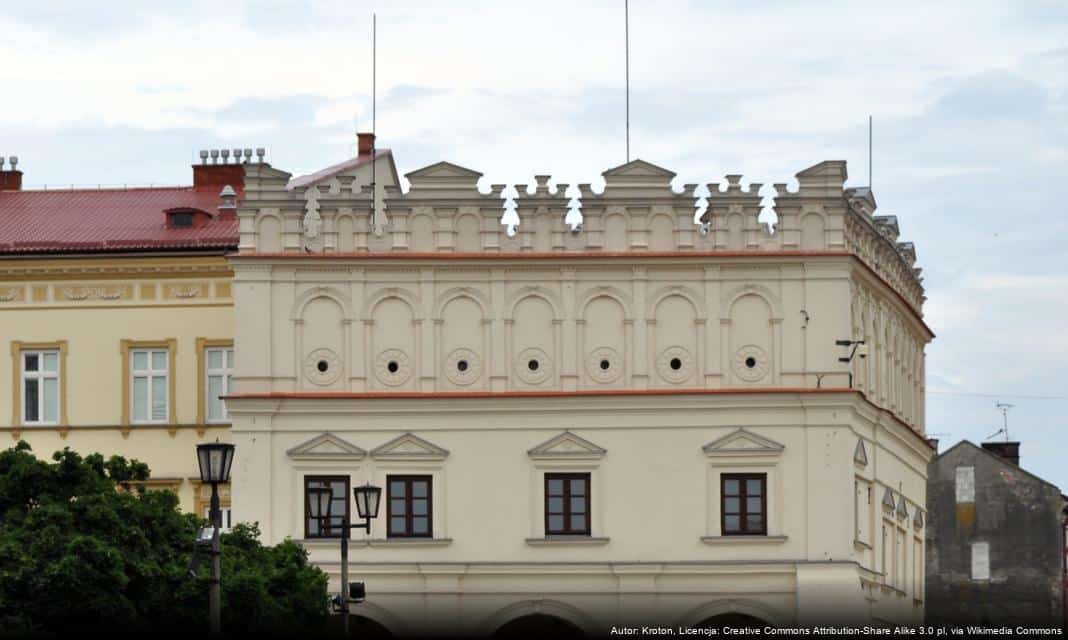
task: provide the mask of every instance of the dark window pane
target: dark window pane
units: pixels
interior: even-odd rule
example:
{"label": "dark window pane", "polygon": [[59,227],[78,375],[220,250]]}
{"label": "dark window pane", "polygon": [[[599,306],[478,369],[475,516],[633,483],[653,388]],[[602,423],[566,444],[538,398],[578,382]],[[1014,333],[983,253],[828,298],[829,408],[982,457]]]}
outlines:
{"label": "dark window pane", "polygon": [[427,502],[424,498],[423,500],[414,500],[412,503],[412,511],[413,515],[418,516],[426,516],[428,511],[427,506],[428,508]]}
{"label": "dark window pane", "polygon": [[752,496],[759,496],[762,492],[762,481],[758,479],[748,479],[747,482],[747,495]]}
{"label": "dark window pane", "polygon": [[400,481],[390,481],[390,487],[389,491],[391,497],[400,497],[402,498],[406,496],[406,486],[404,482]]}
{"label": "dark window pane", "polygon": [[585,497],[572,497],[570,500],[570,509],[571,513],[585,513]]}
{"label": "dark window pane", "polygon": [[549,513],[563,513],[563,498],[559,497],[550,497],[548,500],[548,509]]}
{"label": "dark window pane", "polygon": [[429,529],[428,518],[424,517],[415,517],[413,520],[413,534],[422,535],[427,534]]}
{"label": "dark window pane", "polygon": [[740,512],[740,498],[734,497],[726,497],[724,503],[724,512],[728,514],[736,514]]}
{"label": "dark window pane", "polygon": [[39,356],[36,354],[26,354],[25,359],[25,371],[39,371]]}
{"label": "dark window pane", "polygon": [[391,515],[405,515],[406,511],[406,503],[404,499],[392,499],[390,505]]}
{"label": "dark window pane", "polygon": [[586,491],[586,481],[583,479],[572,479],[570,482],[570,493],[573,495],[585,495]]}
{"label": "dark window pane", "polygon": [[417,498],[425,498],[427,495],[428,483],[424,481],[418,481],[412,483],[412,495]]}
{"label": "dark window pane", "polygon": [[308,536],[317,536],[319,533],[319,523],[318,519],[314,518],[308,518]]}
{"label": "dark window pane", "polygon": [[734,479],[725,479],[723,485],[724,489],[724,493],[727,495],[734,496],[739,495],[740,485],[739,481]]}
{"label": "dark window pane", "polygon": [[729,515],[725,517],[724,527],[726,532],[736,532],[740,531],[740,516],[735,516]]}
{"label": "dark window pane", "polygon": [[563,481],[559,479],[549,479],[547,483],[547,490],[550,495],[563,495]]}
{"label": "dark window pane", "polygon": [[555,515],[551,515],[549,518],[549,528],[550,532],[558,532],[563,530],[564,520],[563,516]]}
{"label": "dark window pane", "polygon": [[38,380],[28,380],[25,381],[25,397],[24,408],[26,421],[35,421],[39,420],[38,392]]}
{"label": "dark window pane", "polygon": [[762,512],[761,497],[751,497],[747,498],[747,502],[746,506],[747,514],[758,514]]}
{"label": "dark window pane", "polygon": [[763,516],[759,515],[748,515],[746,518],[746,527],[748,532],[760,532],[763,528]]}
{"label": "dark window pane", "polygon": [[405,533],[405,521],[404,517],[390,517],[390,533]]}
{"label": "dark window pane", "polygon": [[584,515],[571,515],[571,531],[582,531],[586,528]]}

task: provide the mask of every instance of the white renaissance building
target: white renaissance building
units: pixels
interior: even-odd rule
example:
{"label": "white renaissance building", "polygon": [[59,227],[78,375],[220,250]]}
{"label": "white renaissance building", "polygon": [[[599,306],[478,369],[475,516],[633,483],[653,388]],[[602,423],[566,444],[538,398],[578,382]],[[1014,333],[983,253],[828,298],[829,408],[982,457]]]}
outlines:
{"label": "white renaissance building", "polygon": [[[501,223],[504,184],[478,191],[479,173],[444,161],[406,174],[411,188],[403,193],[391,153],[361,134],[359,157],[299,179],[266,164],[249,163],[240,206],[240,249],[232,256],[236,362],[233,393],[227,399],[237,453],[232,491],[236,515],[259,523],[267,542],[298,539],[339,588],[339,534],[310,516],[309,489],[331,489],[335,514],[355,511],[351,488],[369,482],[383,488],[381,510],[370,531],[352,533],[352,579],[365,581],[369,597],[352,611],[397,636],[446,629],[485,635],[538,628],[597,636],[623,624],[702,625],[728,621],[787,626],[831,621],[917,623],[923,620],[925,468],[933,452],[924,437],[924,347],[934,336],[922,319],[923,292],[912,243],[899,242],[896,217],[874,216],[875,200],[866,188],[845,188],[845,162],[824,161],[797,174],[798,191],[776,184],[774,232],[758,221],[761,185],[709,185],[707,208],[695,224],[695,185],[672,191],[674,173],[639,159],[605,171],[603,193],[579,184],[582,225],[565,223],[570,200],[543,175],[514,200],[520,223],[512,236]],[[379,188],[372,207],[372,174]]]}

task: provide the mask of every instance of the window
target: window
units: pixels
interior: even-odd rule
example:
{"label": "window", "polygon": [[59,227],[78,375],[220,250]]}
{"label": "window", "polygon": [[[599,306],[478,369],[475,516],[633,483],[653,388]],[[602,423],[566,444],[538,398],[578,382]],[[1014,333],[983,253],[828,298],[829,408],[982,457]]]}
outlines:
{"label": "window", "polygon": [[187,228],[193,226],[193,212],[176,212],[171,214],[171,226],[175,228]]}
{"label": "window", "polygon": [[234,359],[234,350],[230,348],[207,348],[205,352],[205,374],[206,422],[228,422],[230,417],[220,396],[228,394],[230,390]]}
{"label": "window", "polygon": [[590,473],[546,473],[545,478],[545,535],[591,535],[590,509]]}
{"label": "window", "polygon": [[[220,506],[221,516],[221,532],[226,533],[231,531],[232,525],[232,514],[231,507],[227,506]],[[210,506],[203,509],[203,517],[208,520],[210,520]]]}
{"label": "window", "polygon": [[721,479],[721,517],[722,535],[767,535],[766,483],[767,474],[759,474],[722,474]]}
{"label": "window", "polygon": [[22,424],[58,424],[60,419],[60,354],[58,350],[21,351],[22,407]]}
{"label": "window", "polygon": [[387,478],[388,492],[387,513],[388,523],[388,537],[432,537],[432,477],[428,475],[391,475]]}
{"label": "window", "polygon": [[[344,476],[305,476],[304,484],[305,508],[305,538],[341,538],[343,532],[341,525],[349,519],[349,478]],[[308,489],[315,489],[324,488],[331,489],[330,518],[312,518],[311,501],[312,497]]]}
{"label": "window", "polygon": [[135,349],[130,351],[131,365],[131,409],[133,422],[146,423],[159,423],[168,421],[169,413],[169,352],[164,349]]}

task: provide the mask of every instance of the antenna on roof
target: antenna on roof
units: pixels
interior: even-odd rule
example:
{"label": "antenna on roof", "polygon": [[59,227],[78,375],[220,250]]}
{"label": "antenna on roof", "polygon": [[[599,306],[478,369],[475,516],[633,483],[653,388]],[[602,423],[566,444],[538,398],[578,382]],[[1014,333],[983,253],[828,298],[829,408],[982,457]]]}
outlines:
{"label": "antenna on roof", "polygon": [[996,408],[1001,411],[1003,418],[1003,427],[997,432],[990,437],[996,436],[1000,433],[1004,434],[1006,443],[1010,440],[1007,419],[1008,411],[1016,405],[998,402],[996,404]]}
{"label": "antenna on roof", "polygon": [[371,152],[371,169],[372,225],[376,235],[381,235],[382,231],[377,210],[376,157],[376,36],[376,14],[372,13],[372,119]]}
{"label": "antenna on roof", "polygon": [[870,192],[872,188],[872,140],[873,120],[871,115],[869,115],[869,182],[868,186]]}
{"label": "antenna on roof", "polygon": [[626,161],[630,163],[629,107],[629,0],[625,0],[625,113]]}

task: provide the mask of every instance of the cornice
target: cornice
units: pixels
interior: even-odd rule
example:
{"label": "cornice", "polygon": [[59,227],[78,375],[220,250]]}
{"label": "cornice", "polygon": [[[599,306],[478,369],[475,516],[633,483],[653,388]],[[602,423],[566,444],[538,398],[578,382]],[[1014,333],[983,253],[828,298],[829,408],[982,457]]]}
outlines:
{"label": "cornice", "polygon": [[210,277],[232,277],[233,271],[223,256],[194,256],[159,258],[122,258],[109,255],[96,258],[68,258],[13,259],[0,261],[0,280],[9,281],[101,279]]}

